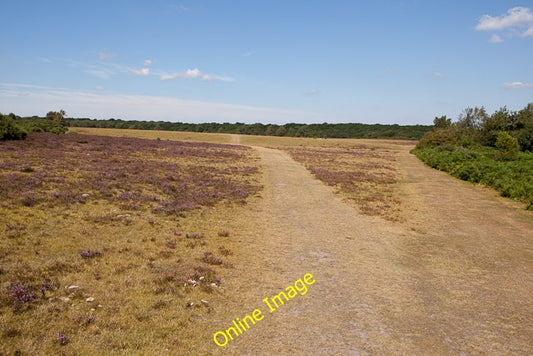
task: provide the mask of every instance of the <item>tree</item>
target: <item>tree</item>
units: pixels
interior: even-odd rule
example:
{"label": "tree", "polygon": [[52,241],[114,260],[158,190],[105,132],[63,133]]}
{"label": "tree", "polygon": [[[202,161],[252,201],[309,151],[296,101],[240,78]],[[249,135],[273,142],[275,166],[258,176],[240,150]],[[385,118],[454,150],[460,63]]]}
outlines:
{"label": "tree", "polygon": [[435,119],[433,121],[435,129],[446,129],[450,127],[451,127],[451,119],[448,119],[446,115],[439,117],[435,117]]}
{"label": "tree", "polygon": [[514,128],[515,130],[513,134],[517,139],[520,146],[523,151],[533,151],[533,103],[529,103],[524,109],[517,112],[514,124]]}
{"label": "tree", "polygon": [[484,107],[477,108],[479,107],[472,108],[468,107],[461,113],[456,124],[459,129],[468,130],[475,130],[480,129],[482,123],[488,116]]}
{"label": "tree", "polygon": [[485,145],[494,147],[499,132],[502,131],[508,132],[513,129],[513,124],[515,115],[509,111],[506,107],[502,107],[492,115],[482,118],[480,135],[481,143]]}
{"label": "tree", "polygon": [[285,136],[287,132],[287,130],[284,126],[280,126],[276,131],[274,135],[277,136]]}
{"label": "tree", "polygon": [[64,118],[66,114],[67,113],[63,110],[58,111],[60,112],[51,111],[46,114],[46,119],[54,121],[64,125]]}
{"label": "tree", "polygon": [[498,153],[497,158],[504,160],[514,160],[518,158],[519,149],[519,145],[517,139],[513,137],[508,133],[504,131],[499,131],[495,145],[496,149],[497,147]]}

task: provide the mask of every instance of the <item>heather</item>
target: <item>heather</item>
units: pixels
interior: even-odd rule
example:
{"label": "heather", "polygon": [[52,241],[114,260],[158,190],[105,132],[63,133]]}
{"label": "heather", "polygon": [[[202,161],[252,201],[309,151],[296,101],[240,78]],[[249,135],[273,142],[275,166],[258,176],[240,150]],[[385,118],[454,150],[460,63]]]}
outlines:
{"label": "heather", "polygon": [[60,136],[42,133],[30,135],[25,142],[6,142],[1,144],[2,154],[0,181],[0,197],[6,206],[26,205],[31,206],[37,205],[57,208],[74,204],[85,204],[101,200],[118,205],[127,210],[140,210],[149,209],[156,213],[173,214],[206,206],[211,206],[221,201],[229,203],[241,203],[258,188],[244,178],[258,171],[254,166],[241,166],[230,164],[244,159],[246,149],[236,146],[229,148],[223,145],[144,140],[132,138],[112,138],[100,136],[68,135]]}
{"label": "heather", "polygon": [[[24,141],[0,141],[0,350],[0,354],[127,354],[140,350],[150,353],[163,349],[191,349],[198,333],[206,328],[202,321],[223,303],[227,276],[234,267],[234,236],[240,235],[227,224],[260,190],[257,158],[253,150],[242,146],[72,134],[31,133]],[[154,339],[165,345],[154,344]]]}
{"label": "heather", "polygon": [[393,150],[373,150],[362,145],[345,148],[335,148],[287,147],[283,149],[290,154],[292,158],[301,163],[317,178],[332,187],[352,201],[356,203],[362,213],[369,215],[376,215],[393,221],[399,219],[399,201],[395,196],[396,170],[395,166],[396,154]]}

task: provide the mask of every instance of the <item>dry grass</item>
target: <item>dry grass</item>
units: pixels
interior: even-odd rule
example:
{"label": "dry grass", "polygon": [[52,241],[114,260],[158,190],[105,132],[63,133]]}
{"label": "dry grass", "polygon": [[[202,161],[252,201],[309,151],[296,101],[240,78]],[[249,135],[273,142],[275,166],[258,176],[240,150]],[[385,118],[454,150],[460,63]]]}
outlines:
{"label": "dry grass", "polygon": [[207,339],[203,322],[224,301],[225,279],[233,267],[234,236],[239,236],[227,223],[259,189],[255,151],[243,147],[197,144],[185,144],[149,140],[121,139],[75,135],[55,135],[42,134],[32,136],[26,141],[1,143],[0,203],[0,341],[0,354],[174,354],[194,348],[198,341]]}
{"label": "dry grass", "polygon": [[[531,249],[531,217],[520,209],[509,210],[469,186],[426,168],[407,153],[411,141],[308,139],[215,134],[75,128],[77,132],[152,138],[147,140],[88,138],[84,135],[61,135],[67,144],[30,150],[31,142],[0,143],[0,188],[4,189],[0,206],[0,354],[78,354],[85,355],[178,354],[309,353],[349,354],[354,352],[384,354],[531,353]],[[218,348],[212,341],[212,334],[261,304],[261,299],[278,291],[303,273],[316,275],[317,285],[301,299],[266,319],[226,348]],[[282,148],[360,206],[376,207],[388,220],[396,220],[395,208],[402,208],[405,221],[393,222],[358,214],[285,154],[277,150],[198,144],[194,142],[214,142]],[[403,192],[401,206],[371,205],[397,196],[397,185]],[[138,142],[114,148],[112,142]],[[179,196],[177,204],[161,204]],[[373,201],[371,190],[383,195]],[[97,161],[85,160],[89,152]],[[134,149],[137,144],[151,149]]]}
{"label": "dry grass", "polygon": [[392,150],[382,149],[378,151],[363,145],[355,145],[351,147],[339,148],[316,148],[306,147],[302,148],[288,147],[282,147],[292,158],[301,163],[319,179],[325,183],[336,188],[337,192],[341,193],[350,200],[355,202],[361,212],[367,215],[375,215],[383,217],[388,220],[395,221],[399,220],[400,202],[395,193],[395,184],[397,183],[396,152]]}

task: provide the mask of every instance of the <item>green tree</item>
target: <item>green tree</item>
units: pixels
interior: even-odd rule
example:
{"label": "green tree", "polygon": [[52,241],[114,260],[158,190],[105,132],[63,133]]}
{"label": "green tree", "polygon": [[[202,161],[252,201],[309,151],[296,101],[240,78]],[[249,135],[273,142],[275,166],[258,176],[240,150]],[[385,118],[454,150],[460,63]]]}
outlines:
{"label": "green tree", "polygon": [[497,136],[496,143],[495,141],[495,146],[498,151],[497,158],[501,160],[514,160],[518,158],[519,149],[519,145],[517,139],[512,136],[508,133],[504,131],[500,131]]}
{"label": "green tree", "polygon": [[435,117],[434,121],[433,119],[434,127],[437,129],[446,129],[451,127],[451,119],[448,119],[446,115],[439,117]]}
{"label": "green tree", "polygon": [[490,116],[486,116],[482,118],[480,130],[480,136],[481,144],[494,147],[499,132],[502,131],[508,132],[513,129],[514,114],[509,111],[506,107],[503,107]]}
{"label": "green tree", "polygon": [[533,103],[530,103],[522,110],[516,113],[514,124],[514,130],[513,134],[517,139],[520,146],[523,151],[533,151]]}
{"label": "green tree", "polygon": [[63,110],[58,111],[60,112],[51,111],[46,114],[46,119],[58,122],[59,123],[64,124],[64,118],[66,114],[67,113]]}
{"label": "green tree", "polygon": [[274,135],[277,136],[285,136],[287,132],[287,130],[284,126],[280,126],[276,131]]}

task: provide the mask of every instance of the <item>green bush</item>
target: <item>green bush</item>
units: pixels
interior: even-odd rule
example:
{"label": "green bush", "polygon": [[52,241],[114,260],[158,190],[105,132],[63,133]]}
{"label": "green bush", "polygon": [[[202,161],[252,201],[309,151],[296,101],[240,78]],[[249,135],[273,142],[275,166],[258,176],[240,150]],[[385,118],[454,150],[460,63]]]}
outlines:
{"label": "green bush", "polygon": [[[485,147],[474,149],[466,149],[461,147],[447,146],[440,146],[432,148],[415,149],[411,152],[431,167],[448,172],[453,176],[463,180],[492,186],[500,192],[503,196],[528,203],[527,209],[533,210],[533,153],[522,153],[518,152],[515,160],[498,160],[502,150]],[[506,143],[511,140],[502,138],[502,147],[507,147]],[[511,148],[516,150],[516,145],[510,143]]]}
{"label": "green bush", "polygon": [[495,146],[498,151],[497,158],[501,160],[514,160],[518,158],[519,149],[519,145],[517,139],[513,137],[506,132],[500,131],[497,136],[496,143],[495,141]]}
{"label": "green bush", "polygon": [[25,139],[27,134],[25,130],[18,126],[14,119],[9,116],[5,115],[0,115],[0,140],[16,140]]}
{"label": "green bush", "polygon": [[430,132],[423,137],[417,144],[417,148],[423,148],[437,146],[441,146],[454,145],[457,141],[454,135],[447,129],[437,129]]}

